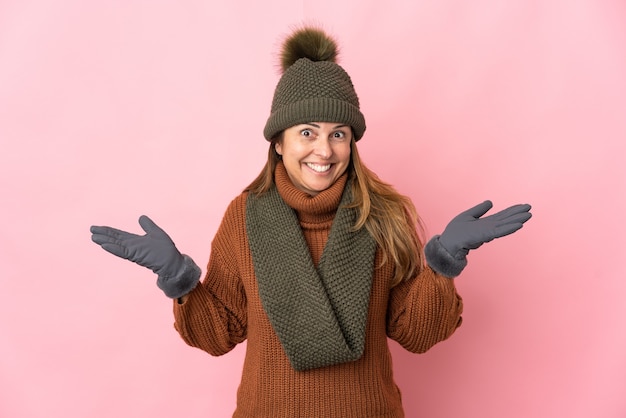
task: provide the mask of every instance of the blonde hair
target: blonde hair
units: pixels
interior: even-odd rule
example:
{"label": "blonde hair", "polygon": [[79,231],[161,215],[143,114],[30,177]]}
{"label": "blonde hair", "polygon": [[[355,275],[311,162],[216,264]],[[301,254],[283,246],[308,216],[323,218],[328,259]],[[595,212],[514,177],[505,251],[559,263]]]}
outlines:
{"label": "blonde hair", "polygon": [[[411,200],[407,197],[399,193],[389,184],[384,182],[372,171],[365,166],[359,156],[354,138],[351,143],[351,160],[348,170],[352,186],[353,202],[348,207],[357,208],[358,218],[354,226],[355,230],[365,227],[382,249],[383,255],[381,266],[389,262],[394,264],[394,276],[392,280],[392,286],[398,285],[403,280],[413,277],[423,269],[423,243],[420,237],[424,230],[423,225]],[[274,184],[274,172],[281,157],[275,152],[275,144],[281,139],[280,135],[270,142],[267,161],[259,176],[244,190],[260,195],[268,191]]]}

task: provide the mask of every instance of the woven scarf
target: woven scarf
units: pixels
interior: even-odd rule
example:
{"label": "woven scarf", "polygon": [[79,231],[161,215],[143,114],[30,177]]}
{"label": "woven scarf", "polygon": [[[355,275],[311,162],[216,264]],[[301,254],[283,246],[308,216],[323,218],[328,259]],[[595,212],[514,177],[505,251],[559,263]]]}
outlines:
{"label": "woven scarf", "polygon": [[365,227],[353,232],[356,216],[355,210],[343,207],[351,201],[351,186],[347,183],[318,266],[315,268],[309,249],[294,210],[287,205],[280,196],[275,186],[268,192],[260,196],[248,195],[246,206],[246,228],[262,305],[293,368],[300,371],[357,360],[362,356],[365,345],[365,335],[376,247],[376,243]]}

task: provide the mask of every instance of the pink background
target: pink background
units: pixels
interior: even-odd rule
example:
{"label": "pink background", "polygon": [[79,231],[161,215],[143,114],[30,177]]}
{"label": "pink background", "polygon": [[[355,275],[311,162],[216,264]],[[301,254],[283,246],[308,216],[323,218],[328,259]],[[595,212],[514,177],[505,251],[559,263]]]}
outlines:
{"label": "pink background", "polygon": [[210,242],[228,202],[260,171],[268,148],[261,134],[277,79],[276,52],[284,35],[301,21],[320,22],[341,41],[341,61],[357,87],[369,128],[359,146],[364,160],[377,173],[413,199],[432,234],[440,232],[452,215],[489,197],[497,210],[518,202],[532,203],[534,217],[521,232],[471,252],[469,266],[456,283],[465,300],[464,324],[452,338],[423,355],[411,355],[392,342],[397,380],[402,389],[408,417],[523,417],[616,418],[626,416],[626,226],[626,172],[624,165],[626,118],[626,3],[618,0],[508,1],[473,1],[277,0],[260,2],[154,1],[5,0],[0,2],[0,295],[0,417],[227,417],[233,412],[245,345],[218,359],[186,346],[173,329],[170,302],[157,290],[153,273],[107,254],[90,242],[89,225],[104,224],[139,232],[138,215],[148,214],[171,234],[178,246],[204,267],[208,259]]}

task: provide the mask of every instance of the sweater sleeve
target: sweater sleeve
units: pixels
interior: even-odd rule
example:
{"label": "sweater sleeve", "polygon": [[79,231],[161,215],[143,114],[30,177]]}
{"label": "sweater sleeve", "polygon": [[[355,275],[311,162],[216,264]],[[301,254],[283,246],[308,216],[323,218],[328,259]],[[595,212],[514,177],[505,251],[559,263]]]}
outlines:
{"label": "sweater sleeve", "polygon": [[458,294],[454,285],[454,281],[436,273],[427,265],[418,276],[404,281],[391,289],[389,301],[387,321],[387,335],[402,345],[407,350],[416,353],[424,353],[437,343],[449,338],[461,324],[462,320],[461,314],[463,308],[462,299]]}
{"label": "sweater sleeve", "polygon": [[232,213],[237,207],[235,200],[229,207],[212,243],[212,247],[206,274],[204,280],[189,293],[183,303],[174,300],[175,328],[188,345],[199,348],[215,356],[225,354],[231,350],[239,343],[245,340],[247,332],[246,294],[237,268],[236,253],[231,246],[241,244],[237,239],[237,232],[230,230],[238,225]]}

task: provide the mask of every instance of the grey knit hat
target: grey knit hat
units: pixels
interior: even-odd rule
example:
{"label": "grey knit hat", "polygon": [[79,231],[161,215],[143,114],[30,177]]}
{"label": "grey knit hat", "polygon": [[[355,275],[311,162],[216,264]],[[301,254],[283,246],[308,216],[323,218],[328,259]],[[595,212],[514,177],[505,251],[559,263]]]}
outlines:
{"label": "grey knit hat", "polygon": [[284,42],[281,54],[281,68],[283,72],[275,91],[270,114],[264,129],[264,136],[269,141],[285,129],[298,124],[310,122],[331,122],[344,123],[351,126],[357,141],[362,137],[366,128],[364,117],[359,108],[359,101],[350,77],[342,67],[336,63],[337,53],[337,43],[320,29],[306,27],[295,32]]}

